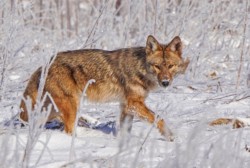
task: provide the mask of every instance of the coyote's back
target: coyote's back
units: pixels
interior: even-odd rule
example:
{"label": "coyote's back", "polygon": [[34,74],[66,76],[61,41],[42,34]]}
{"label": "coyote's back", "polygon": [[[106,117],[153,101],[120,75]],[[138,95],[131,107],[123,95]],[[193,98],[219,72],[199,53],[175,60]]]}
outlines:
{"label": "coyote's back", "polygon": [[[153,36],[149,36],[146,47],[142,47],[128,48],[111,51],[92,49],[79,50],[63,52],[58,53],[58,54],[49,68],[45,83],[43,90],[43,96],[47,91],[50,95],[61,113],[55,113],[55,109],[52,110],[49,120],[56,117],[62,120],[64,124],[65,132],[72,133],[81,95],[84,88],[89,80],[94,79],[96,82],[90,85],[86,92],[88,100],[96,102],[120,101],[121,105],[121,125],[127,117],[130,122],[135,114],[141,118],[147,120],[152,123],[155,119],[153,112],[145,106],[144,101],[147,96],[148,92],[157,86],[167,87],[171,82],[176,74],[184,72],[189,62],[184,62],[181,56],[182,50],[182,44],[179,37],[175,37],[169,44],[165,45],[159,44]],[[24,97],[26,100],[29,96],[32,101],[32,109],[36,105],[38,91],[42,70],[40,67],[31,77],[25,90]],[[25,101],[22,100],[20,106],[22,110],[20,117],[27,122],[28,115]],[[166,134],[164,121],[160,120],[156,122],[162,134]],[[44,104],[45,109],[51,101],[48,97]]]}

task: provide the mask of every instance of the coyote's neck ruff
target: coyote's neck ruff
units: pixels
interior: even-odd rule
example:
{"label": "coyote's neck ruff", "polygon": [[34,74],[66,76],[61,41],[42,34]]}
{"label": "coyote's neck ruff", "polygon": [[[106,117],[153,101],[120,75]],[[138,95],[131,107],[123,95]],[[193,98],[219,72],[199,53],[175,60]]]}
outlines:
{"label": "coyote's neck ruff", "polygon": [[[91,49],[77,50],[58,53],[54,61],[49,68],[44,87],[43,94],[49,92],[60,112],[59,116],[53,108],[48,120],[58,117],[64,122],[66,133],[72,133],[81,95],[84,88],[90,79],[94,79],[96,82],[89,86],[86,92],[88,100],[96,102],[105,102],[118,100],[121,105],[121,124],[127,119],[130,125],[134,115],[150,122],[150,123],[157,122],[157,126],[162,134],[171,137],[171,132],[167,130],[163,119],[156,121],[156,118],[153,112],[146,107],[144,103],[149,91],[159,85],[163,87],[170,85],[174,77],[180,73],[184,73],[190,61],[183,61],[182,56],[182,43],[179,37],[175,37],[169,44],[165,45],[160,44],[153,36],[149,36],[147,40],[146,47],[138,47],[121,49],[110,51]],[[30,97],[32,101],[32,108],[34,108],[37,101],[38,88],[40,81],[42,69],[40,67],[31,77],[24,94],[24,98]],[[21,101],[21,106],[22,111],[20,117],[27,122],[28,116],[25,101]],[[45,100],[44,107],[51,103],[50,99]]]}

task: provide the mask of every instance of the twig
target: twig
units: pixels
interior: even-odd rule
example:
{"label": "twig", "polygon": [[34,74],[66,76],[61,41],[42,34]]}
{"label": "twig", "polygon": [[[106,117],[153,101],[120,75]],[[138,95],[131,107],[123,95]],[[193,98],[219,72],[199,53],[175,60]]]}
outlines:
{"label": "twig", "polygon": [[226,104],[229,104],[233,102],[237,102],[245,99],[250,98],[250,95],[248,95],[241,98],[235,99],[229,100],[231,101],[226,102]]}
{"label": "twig", "polygon": [[157,12],[158,8],[157,10],[158,4],[158,0],[156,0],[155,3],[155,12],[154,25],[154,36],[156,34],[157,24]]}
{"label": "twig", "polygon": [[43,142],[39,140],[37,141],[40,142],[43,146],[43,148],[34,166],[35,167],[37,167],[39,162],[44,154],[44,153],[47,148],[49,155],[50,153],[50,157],[53,158],[53,155],[48,146],[49,141],[51,137],[51,133],[48,138],[47,136],[46,142]]}
{"label": "twig", "polygon": [[222,89],[220,81],[218,81],[218,90],[219,88],[221,93],[222,91]]}
{"label": "twig", "polygon": [[100,13],[93,26],[90,33],[89,34],[86,40],[84,46],[83,44],[82,48],[85,48],[87,44],[90,39],[90,38],[94,31],[96,26],[98,25],[100,19],[103,14],[104,11],[107,6],[108,2],[107,4],[107,0],[106,3],[104,7],[102,8]]}
{"label": "twig", "polygon": [[243,42],[241,51],[240,62],[240,66],[239,66],[237,78],[236,89],[237,90],[239,86],[241,73],[243,61],[244,47],[245,46],[246,32],[247,22],[248,18],[247,20],[248,12],[248,0],[246,2],[246,8],[244,20],[244,24],[243,35]]}
{"label": "twig", "polygon": [[79,117],[80,110],[79,110],[81,106],[81,101],[82,103],[83,98],[86,94],[87,89],[89,85],[95,82],[95,81],[96,80],[92,79],[90,80],[89,80],[84,88],[84,89],[81,96],[79,109],[77,110],[76,117],[75,121],[74,128],[72,135],[72,138],[70,152],[70,156],[69,161],[71,162],[74,158],[75,160],[75,153],[74,149],[75,143],[76,132],[76,128],[78,123],[78,121],[77,121]]}
{"label": "twig", "polygon": [[232,94],[231,94],[219,97],[211,98],[203,101],[203,103],[205,103],[209,101],[217,100],[225,98],[230,97],[237,95],[236,93]]}
{"label": "twig", "polygon": [[249,94],[245,95],[247,94],[244,95],[244,92],[240,92],[242,93],[234,93],[218,97],[211,98],[203,101],[203,103],[205,103],[209,101],[214,101],[226,98],[232,97],[234,98],[230,98],[232,99],[224,103],[227,104],[238,101],[240,101],[244,99],[250,98],[250,95]]}

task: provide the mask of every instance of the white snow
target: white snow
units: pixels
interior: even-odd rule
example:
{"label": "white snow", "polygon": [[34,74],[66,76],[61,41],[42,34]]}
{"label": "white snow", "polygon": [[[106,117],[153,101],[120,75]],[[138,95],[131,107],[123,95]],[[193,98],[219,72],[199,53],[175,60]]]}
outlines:
{"label": "white snow", "polygon": [[[208,123],[217,118],[236,118],[249,124],[250,104],[250,90],[247,84],[250,72],[249,65],[250,58],[249,41],[250,32],[249,19],[249,5],[248,1],[206,1],[194,0],[190,1],[178,0],[157,0],[121,1],[119,16],[115,7],[115,1],[87,1],[81,0],[70,4],[71,31],[67,31],[67,17],[66,0],[56,5],[58,1],[15,1],[1,0],[0,6],[0,122],[8,120],[19,112],[19,104],[24,90],[30,76],[39,66],[44,65],[59,51],[71,50],[82,48],[98,48],[110,50],[134,46],[145,46],[147,35],[152,34],[162,43],[169,42],[174,36],[178,35],[184,40],[183,57],[189,57],[191,62],[185,74],[178,77],[169,88],[157,90],[149,94],[146,103],[155,113],[163,118],[176,137],[174,142],[165,141],[156,128],[135,118],[133,123],[133,127],[130,135],[120,132],[116,137],[111,134],[105,134],[97,130],[77,127],[76,137],[69,136],[63,132],[39,129],[0,128],[0,167],[7,168],[31,167],[48,168],[66,167],[87,168],[126,167],[150,168],[154,167],[167,168],[183,167],[188,168],[199,167],[214,168],[229,167],[250,168],[250,153],[245,148],[250,145],[250,127],[234,129],[230,126],[223,126],[209,127]],[[116,121],[119,126],[119,104],[114,102],[103,104],[96,104],[83,101],[80,113],[90,116],[90,120],[99,122]],[[59,4],[60,10],[55,6]],[[41,8],[39,2],[43,3]]]}

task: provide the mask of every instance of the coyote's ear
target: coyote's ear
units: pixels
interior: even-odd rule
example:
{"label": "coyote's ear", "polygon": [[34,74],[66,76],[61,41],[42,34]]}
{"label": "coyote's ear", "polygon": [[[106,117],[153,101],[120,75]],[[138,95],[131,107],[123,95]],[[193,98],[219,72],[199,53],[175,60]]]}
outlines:
{"label": "coyote's ear", "polygon": [[181,57],[182,51],[182,44],[181,40],[179,36],[177,36],[168,44],[168,48],[169,47],[171,51],[178,52],[178,53]]}
{"label": "coyote's ear", "polygon": [[182,62],[179,66],[179,72],[183,74],[184,74],[190,62],[189,58],[186,58],[186,60]]}
{"label": "coyote's ear", "polygon": [[158,50],[160,45],[159,44],[157,40],[151,35],[149,35],[147,39],[146,50],[146,52],[147,54],[152,53]]}

